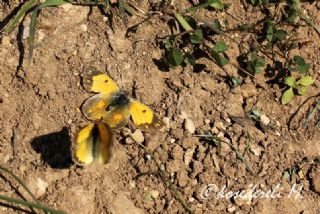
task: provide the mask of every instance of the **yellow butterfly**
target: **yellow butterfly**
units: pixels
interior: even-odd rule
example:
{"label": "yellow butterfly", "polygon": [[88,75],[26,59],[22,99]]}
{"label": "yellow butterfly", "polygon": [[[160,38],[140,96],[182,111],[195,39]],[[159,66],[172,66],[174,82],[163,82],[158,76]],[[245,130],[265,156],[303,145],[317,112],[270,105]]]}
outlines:
{"label": "yellow butterfly", "polygon": [[95,160],[101,164],[106,164],[110,160],[111,156],[112,137],[112,133],[110,128],[107,124],[100,122],[96,122],[94,123],[90,123],[83,128],[77,133],[75,141],[76,141],[75,161],[81,164],[89,164]]}
{"label": "yellow butterfly", "polygon": [[131,116],[133,123],[139,128],[145,131],[149,130],[152,128],[161,128],[164,124],[149,107],[129,97],[123,92],[119,88],[115,82],[106,74],[100,71],[91,65],[85,69],[82,75],[83,87],[88,91],[98,93],[87,99],[82,106],[82,111],[87,119],[92,121],[101,120],[106,123],[112,128],[120,128],[124,126],[128,123],[130,116]]}

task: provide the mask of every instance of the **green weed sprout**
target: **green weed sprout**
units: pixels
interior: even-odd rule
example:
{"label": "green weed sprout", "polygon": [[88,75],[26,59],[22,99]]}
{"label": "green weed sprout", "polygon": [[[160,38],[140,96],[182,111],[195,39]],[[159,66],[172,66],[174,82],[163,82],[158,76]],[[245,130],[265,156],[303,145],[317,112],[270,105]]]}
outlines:
{"label": "green weed sprout", "polygon": [[308,87],[312,85],[314,82],[313,78],[309,76],[306,76],[302,77],[297,81],[294,77],[290,76],[284,79],[284,83],[290,87],[286,90],[285,90],[281,98],[281,103],[284,104],[284,105],[289,103],[292,99],[295,94],[301,95],[305,95],[307,93],[308,89]]}

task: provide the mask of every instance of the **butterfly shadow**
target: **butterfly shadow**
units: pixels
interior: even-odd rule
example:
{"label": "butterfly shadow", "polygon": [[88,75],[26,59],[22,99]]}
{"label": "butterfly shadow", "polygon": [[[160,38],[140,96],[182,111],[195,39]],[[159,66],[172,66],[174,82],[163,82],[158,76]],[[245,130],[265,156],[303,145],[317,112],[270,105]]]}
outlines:
{"label": "butterfly shadow", "polygon": [[64,168],[68,168],[72,165],[71,144],[69,133],[69,130],[64,126],[61,131],[48,134],[37,137],[32,140],[31,145],[36,152],[41,154],[42,160],[51,167],[60,169]]}

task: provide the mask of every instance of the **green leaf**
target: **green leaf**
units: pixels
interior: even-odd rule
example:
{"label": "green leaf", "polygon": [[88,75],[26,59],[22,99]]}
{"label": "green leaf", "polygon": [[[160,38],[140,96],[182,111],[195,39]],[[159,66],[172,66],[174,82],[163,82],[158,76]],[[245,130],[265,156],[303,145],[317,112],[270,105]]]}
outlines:
{"label": "green leaf", "polygon": [[255,67],[255,73],[257,74],[261,74],[262,73],[262,69],[259,67]]}
{"label": "green leaf", "polygon": [[186,54],[185,55],[184,61],[186,64],[195,65],[196,58],[195,60],[195,58],[192,54],[188,53]]}
{"label": "green leaf", "polygon": [[267,40],[271,42],[273,39],[273,34],[269,34],[266,36]]}
{"label": "green leaf", "polygon": [[296,81],[293,77],[289,76],[290,77],[286,77],[284,80],[285,84],[291,87],[295,87],[294,86],[296,82]]}
{"label": "green leaf", "polygon": [[289,171],[287,169],[285,172],[284,170],[283,177],[288,180],[289,180],[291,176],[290,175]]}
{"label": "green leaf", "polygon": [[265,66],[265,62],[263,58],[258,57],[255,63],[256,65],[256,67],[261,67]]}
{"label": "green leaf", "polygon": [[299,55],[295,55],[293,59],[294,59],[294,62],[298,65],[302,66],[306,64],[304,59],[300,56]]}
{"label": "green leaf", "polygon": [[296,69],[301,73],[305,73],[309,70],[310,66],[310,64],[306,63],[304,59],[300,56],[297,55],[293,57],[295,58],[293,59],[296,65],[298,65]]}
{"label": "green leaf", "polygon": [[273,35],[274,30],[273,26],[271,26],[269,25],[267,30],[267,34],[272,35]]}
{"label": "green leaf", "polygon": [[252,110],[252,112],[255,116],[260,117],[262,115],[262,111],[261,113],[255,106]]}
{"label": "green leaf", "polygon": [[293,88],[291,86],[290,88],[286,90],[283,94],[281,98],[281,103],[284,105],[288,104],[292,99],[294,94],[293,92]]}
{"label": "green leaf", "polygon": [[37,3],[37,0],[32,0],[25,2],[18,12],[17,13],[14,18],[11,19],[7,25],[3,28],[3,32],[8,33],[10,33],[17,25],[29,10],[34,7]]}
{"label": "green leaf", "polygon": [[219,0],[209,0],[209,2],[210,6],[218,10],[224,9],[224,4]]}
{"label": "green leaf", "polygon": [[172,48],[173,43],[172,38],[168,37],[164,40],[164,45],[166,50],[167,49],[168,50]]}
{"label": "green leaf", "polygon": [[227,44],[224,42],[217,41],[212,50],[217,53],[220,53],[226,51],[228,48]]}
{"label": "green leaf", "polygon": [[309,70],[310,66],[310,64],[306,64],[302,66],[298,66],[297,69],[300,73],[305,73]]}
{"label": "green leaf", "polygon": [[309,86],[313,84],[315,82],[312,77],[308,76],[305,76],[300,79],[299,80],[297,83],[299,85],[305,86]]}
{"label": "green leaf", "polygon": [[177,48],[175,48],[171,50],[168,55],[168,60],[169,64],[173,66],[177,66],[181,64],[183,62],[184,58],[183,52],[179,49]]}
{"label": "green leaf", "polygon": [[214,27],[219,30],[222,30],[222,26],[219,20],[217,19],[215,19],[212,24],[213,24]]}
{"label": "green leaf", "polygon": [[299,86],[297,87],[298,93],[298,94],[303,95],[305,95],[306,94],[308,90],[306,86]]}
{"label": "green leaf", "polygon": [[203,33],[201,29],[197,29],[199,30],[196,30],[192,36],[191,35],[191,39],[190,37],[192,43],[195,44],[200,44],[203,38]]}
{"label": "green leaf", "polygon": [[211,51],[211,55],[217,64],[221,67],[226,66],[224,65],[228,64],[229,60],[221,54],[216,52],[212,49]]}
{"label": "green leaf", "polygon": [[232,77],[231,79],[232,87],[235,87],[242,84],[242,80],[235,77]]}
{"label": "green leaf", "polygon": [[281,41],[285,40],[287,35],[287,32],[281,29],[280,30],[276,30],[273,35],[274,35],[275,39],[277,39]]}

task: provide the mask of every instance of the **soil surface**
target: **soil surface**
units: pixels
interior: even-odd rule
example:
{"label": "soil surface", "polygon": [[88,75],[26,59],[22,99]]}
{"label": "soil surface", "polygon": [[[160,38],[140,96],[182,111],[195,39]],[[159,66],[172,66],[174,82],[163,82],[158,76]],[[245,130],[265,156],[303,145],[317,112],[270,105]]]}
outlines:
{"label": "soil surface", "polygon": [[[304,24],[296,29],[301,39],[309,42],[289,55],[299,54],[312,64],[309,74],[317,80],[305,96],[296,96],[289,105],[281,105],[279,101],[284,87],[270,83],[270,77],[259,75],[254,79],[247,77],[242,85],[232,88],[225,77],[237,74],[237,69],[228,65],[224,71],[206,57],[199,59],[200,69],[195,69],[191,66],[172,68],[168,71],[159,63],[164,53],[156,39],[170,34],[169,20],[159,14],[144,23],[140,16],[124,16],[116,8],[105,12],[96,7],[64,5],[59,7],[46,8],[38,15],[36,30],[36,45],[31,65],[28,64],[28,36],[30,17],[26,17],[18,29],[0,40],[0,163],[11,170],[24,181],[42,204],[71,213],[186,213],[185,209],[175,196],[176,192],[195,213],[320,213],[320,133],[313,120],[304,128],[303,121],[310,107],[319,99],[320,39],[314,30]],[[92,95],[82,88],[80,74],[87,65],[93,65],[106,72],[131,96],[150,106],[165,122],[167,130],[153,134],[144,133],[144,145],[154,153],[154,157],[166,172],[166,182],[161,177],[161,172],[146,150],[137,144],[127,133],[136,131],[132,125],[114,133],[113,157],[107,165],[92,164],[84,167],[76,165],[72,160],[74,144],[73,139],[76,132],[88,122],[80,111],[83,101]],[[245,8],[237,0],[225,0],[232,4],[227,12],[203,10],[202,15],[208,19],[228,19],[230,29],[245,22],[254,23],[262,14],[254,7]],[[23,189],[7,175],[0,181],[0,194],[17,198],[22,197],[32,200]],[[20,0],[0,2],[0,26],[5,25],[20,6]],[[244,117],[255,107],[270,120],[274,128],[267,128]],[[27,208],[12,206],[2,201],[0,208],[0,213],[28,213]],[[239,46],[223,36],[216,36],[229,45],[228,57],[235,60],[239,53]],[[319,5],[306,3],[304,7],[316,23],[320,24]],[[144,1],[132,2],[145,12],[157,7],[157,1]],[[235,31],[227,34],[236,40],[250,40],[253,35],[247,32]],[[211,132],[228,142],[218,146],[216,142],[198,137]],[[248,192],[253,189],[260,192],[258,197],[249,196],[242,198],[231,195],[237,191]],[[187,8],[192,3],[177,3],[176,7]],[[140,23],[132,32],[127,29]],[[175,191],[165,185],[171,182]]]}

